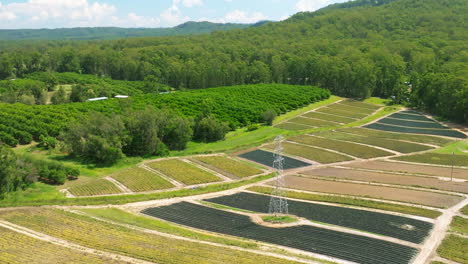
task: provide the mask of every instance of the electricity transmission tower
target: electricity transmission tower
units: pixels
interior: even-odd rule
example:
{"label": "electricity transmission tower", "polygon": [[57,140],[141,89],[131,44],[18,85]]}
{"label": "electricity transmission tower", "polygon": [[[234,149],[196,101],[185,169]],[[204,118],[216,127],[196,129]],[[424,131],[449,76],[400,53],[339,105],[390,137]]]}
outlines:
{"label": "electricity transmission tower", "polygon": [[275,138],[275,145],[276,145],[274,153],[274,159],[273,166],[277,174],[275,180],[275,187],[272,192],[269,207],[269,213],[276,216],[280,214],[288,214],[288,206],[287,201],[285,198],[286,194],[284,190],[284,185],[285,187],[283,173],[284,163],[282,143],[284,139],[284,137],[280,135]]}

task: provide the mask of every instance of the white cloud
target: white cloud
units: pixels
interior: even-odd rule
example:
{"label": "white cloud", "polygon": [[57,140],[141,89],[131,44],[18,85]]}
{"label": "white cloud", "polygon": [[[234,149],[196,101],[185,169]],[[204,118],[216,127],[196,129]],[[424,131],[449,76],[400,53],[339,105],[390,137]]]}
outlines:
{"label": "white cloud", "polygon": [[203,5],[203,1],[201,0],[174,0],[174,2],[175,4],[182,3],[182,4],[184,7],[188,7],[201,6]]}
{"label": "white cloud", "polygon": [[347,0],[300,0],[296,3],[295,7],[296,11],[300,12],[309,11],[315,11],[328,5],[335,3],[344,2],[349,1]]}
{"label": "white cloud", "polygon": [[172,6],[162,12],[160,15],[161,20],[165,22],[165,24],[169,25],[170,26],[174,26],[190,20],[190,18],[186,16],[183,16],[178,6],[179,0],[174,0]]}
{"label": "white cloud", "polygon": [[217,21],[225,23],[229,22],[238,23],[254,23],[263,20],[267,19],[267,17],[263,14],[259,12],[251,12],[251,13],[239,10],[234,10],[234,11],[227,13],[224,18],[223,18]]}

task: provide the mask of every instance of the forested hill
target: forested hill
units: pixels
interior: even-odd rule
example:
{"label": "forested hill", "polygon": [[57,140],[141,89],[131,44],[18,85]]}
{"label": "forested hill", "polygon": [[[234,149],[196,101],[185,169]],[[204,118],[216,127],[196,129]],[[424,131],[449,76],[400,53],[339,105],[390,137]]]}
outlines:
{"label": "forested hill", "polygon": [[252,24],[242,24],[228,23],[224,24],[220,23],[202,22],[187,22],[172,28],[128,28],[106,27],[92,27],[72,28],[50,29],[28,29],[6,30],[0,30],[0,40],[4,41],[15,40],[97,40],[114,39],[130,37],[150,37],[199,34],[208,33],[215,31],[249,28]]}
{"label": "forested hill", "polygon": [[43,71],[73,72],[91,74],[125,80],[142,80],[149,76],[173,87],[193,89],[240,84],[265,83],[269,82],[314,85],[331,90],[334,94],[351,97],[367,97],[371,95],[383,97],[394,97],[397,102],[403,102],[432,112],[441,116],[463,122],[468,121],[468,64],[466,15],[468,11],[468,0],[380,0],[373,3],[366,0],[337,5],[312,13],[300,13],[282,22],[272,23],[240,30],[218,31],[207,35],[124,39],[104,41],[43,43],[23,47],[13,47],[0,55],[0,78],[18,78],[32,72]]}

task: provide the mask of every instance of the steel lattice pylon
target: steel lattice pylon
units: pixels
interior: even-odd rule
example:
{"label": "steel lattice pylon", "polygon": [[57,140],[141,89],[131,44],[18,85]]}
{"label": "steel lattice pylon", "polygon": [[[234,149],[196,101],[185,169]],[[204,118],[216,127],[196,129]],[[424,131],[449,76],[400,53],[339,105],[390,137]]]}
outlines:
{"label": "steel lattice pylon", "polygon": [[269,206],[269,213],[275,215],[284,214],[288,214],[288,204],[285,198],[286,194],[284,190],[284,177],[283,173],[284,163],[282,143],[284,141],[284,137],[280,135],[275,138],[275,146],[273,168],[275,168],[277,173],[276,177],[275,186],[274,190],[272,191],[271,198]]}

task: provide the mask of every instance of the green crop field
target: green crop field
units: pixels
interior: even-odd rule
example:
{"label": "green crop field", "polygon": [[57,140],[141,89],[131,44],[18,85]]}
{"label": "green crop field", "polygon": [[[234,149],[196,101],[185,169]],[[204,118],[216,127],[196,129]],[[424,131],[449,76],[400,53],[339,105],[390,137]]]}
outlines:
{"label": "green crop field", "polygon": [[448,235],[443,241],[441,245],[437,250],[438,254],[442,257],[459,263],[466,264],[468,263],[468,251],[466,250],[468,247],[468,238],[464,238],[456,235]]}
{"label": "green crop field", "polygon": [[189,185],[214,182],[222,180],[216,176],[201,169],[195,166],[180,160],[176,159],[167,159],[169,160],[158,161],[146,164],[150,167],[161,172],[162,173],[175,180],[184,184]]}
{"label": "green crop field", "polygon": [[167,189],[175,186],[163,178],[156,174],[141,168],[131,168],[112,175],[112,179],[113,178],[121,183],[127,187],[134,192],[138,192],[156,190]]}
{"label": "green crop field", "polygon": [[320,138],[312,136],[298,136],[288,139],[291,141],[312,146],[315,146],[337,151],[343,153],[351,155],[355,157],[368,159],[369,158],[379,157],[392,155],[392,153],[379,149],[367,146],[341,141],[324,138]]}
{"label": "green crop field", "polygon": [[58,210],[30,209],[32,210],[20,210],[0,213],[0,218],[25,227],[56,237],[60,238],[88,247],[111,252],[158,263],[248,263],[252,264],[265,263],[295,263],[290,261],[241,251],[237,250],[175,239],[153,234],[146,233],[92,219],[92,218]]}
{"label": "green crop field", "polygon": [[331,106],[332,108],[337,110],[349,112],[354,113],[359,113],[364,115],[368,115],[374,112],[376,110],[363,108],[348,105],[344,104],[342,104],[339,102]]}
{"label": "green crop field", "polygon": [[[315,201],[332,203],[348,205],[367,208],[378,209],[387,211],[396,212],[413,215],[426,217],[431,218],[436,218],[442,214],[437,211],[422,208],[418,207],[401,205],[381,202],[375,201],[365,200],[353,197],[348,197],[329,195],[325,195],[310,193],[291,191],[286,191],[286,197],[303,200]],[[272,193],[273,189],[271,187],[259,186],[255,186],[247,189],[247,190],[264,194],[268,195]]]}
{"label": "green crop field", "polygon": [[454,166],[461,166],[468,167],[468,159],[466,155],[456,155],[437,153],[425,153],[421,154],[417,154],[408,156],[404,156],[393,158],[397,160],[420,163],[424,163],[440,165],[448,165],[448,166],[452,165],[452,161]]}
{"label": "green crop field", "polygon": [[376,110],[380,108],[380,106],[368,103],[361,102],[352,100],[344,100],[340,102],[340,104],[352,106],[357,107],[364,108],[375,111]]}
{"label": "green crop field", "polygon": [[379,122],[375,123],[374,123],[364,126],[367,128],[385,131],[394,132],[408,133],[413,134],[420,134],[431,135],[442,136],[465,139],[467,137],[465,134],[458,131],[446,129],[428,129],[408,127],[404,127],[391,125],[387,125]]}
{"label": "green crop field", "polygon": [[395,140],[375,137],[371,136],[362,136],[345,133],[349,129],[343,129],[342,132],[335,131],[333,132],[318,132],[313,135],[317,135],[331,139],[341,140],[353,142],[360,143],[368,145],[376,146],[396,151],[403,153],[410,153],[428,150],[433,148],[429,146],[413,143]]}
{"label": "green crop field", "polygon": [[357,119],[361,119],[367,116],[366,114],[359,113],[336,109],[332,106],[334,105],[329,105],[331,106],[321,108],[315,111],[319,112],[329,114],[337,115],[345,117]]}
{"label": "green crop field", "polygon": [[464,207],[460,210],[462,214],[467,215],[468,215],[468,205]]}
{"label": "green crop field", "polygon": [[245,163],[223,156],[199,156],[193,158],[197,160],[214,167],[224,172],[223,174],[231,174],[240,178],[247,177],[259,174],[263,172],[263,171]]}
{"label": "green crop field", "polygon": [[288,130],[296,131],[301,130],[312,129],[315,127],[300,124],[288,122],[283,122],[285,123],[281,123],[275,126],[277,128]]}
{"label": "green crop field", "polygon": [[75,186],[70,188],[69,191],[72,194],[76,196],[92,196],[97,195],[118,194],[123,192],[115,185],[109,181],[105,179],[97,179],[99,180],[94,180],[84,184]]}
{"label": "green crop field", "polygon": [[288,121],[290,122],[305,125],[315,127],[324,127],[329,126],[331,127],[340,125],[339,123],[326,121],[322,120],[306,118],[302,117],[297,117]]}
{"label": "green crop field", "polygon": [[109,259],[105,257],[84,253],[43,241],[0,227],[0,263],[17,264],[22,264],[26,263],[35,264],[60,263],[94,264],[115,263],[128,263],[126,262]]}
{"label": "green crop field", "polygon": [[337,122],[345,124],[350,123],[356,121],[355,119],[339,116],[316,112],[310,112],[303,115],[305,117],[319,119],[327,121],[330,121]]}
{"label": "green crop field", "polygon": [[440,124],[434,121],[422,121],[424,122],[419,121],[407,120],[402,120],[388,117],[383,119],[382,119],[378,122],[391,125],[403,126],[406,127],[425,128],[444,129],[448,129],[447,127]]}
{"label": "green crop field", "polygon": [[451,224],[451,230],[456,232],[461,233],[465,235],[468,235],[468,219],[463,217],[455,216]]}
{"label": "green crop field", "polygon": [[355,128],[338,129],[337,131],[355,134],[358,135],[375,137],[380,138],[392,139],[399,140],[403,140],[417,143],[430,144],[440,146],[453,142],[453,140],[434,136],[424,135],[412,135],[390,132],[383,131],[377,130],[364,128],[354,127]]}
{"label": "green crop field", "polygon": [[[306,159],[324,164],[331,163],[354,160],[352,158],[336,153],[321,149],[315,148],[311,146],[307,146],[291,143],[285,142],[287,143],[283,143],[283,148],[285,153],[300,157],[306,158]],[[265,147],[269,149],[274,149],[274,145],[269,145]]]}

